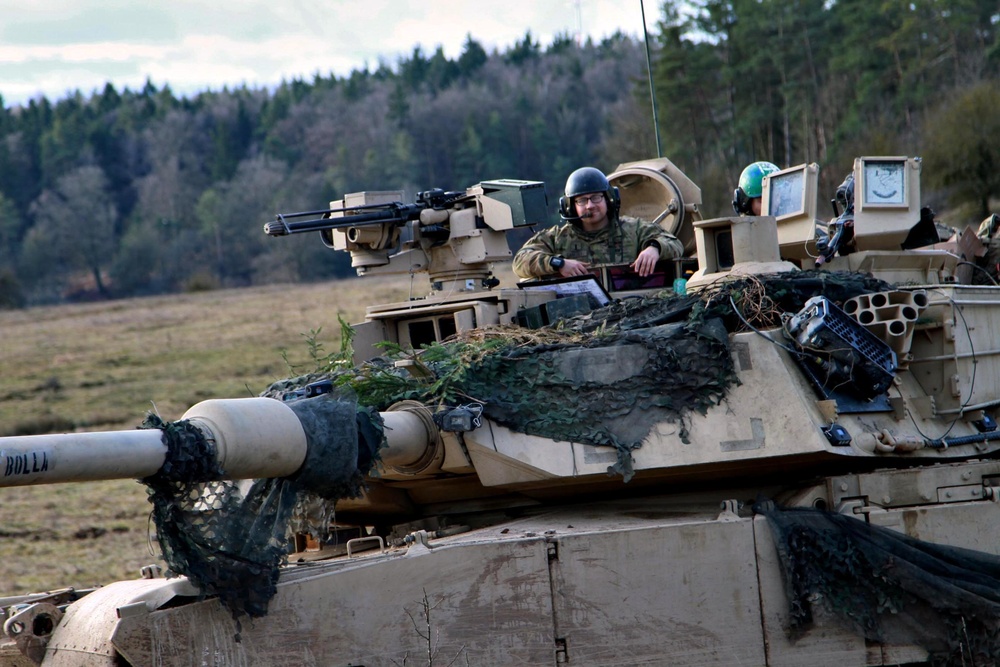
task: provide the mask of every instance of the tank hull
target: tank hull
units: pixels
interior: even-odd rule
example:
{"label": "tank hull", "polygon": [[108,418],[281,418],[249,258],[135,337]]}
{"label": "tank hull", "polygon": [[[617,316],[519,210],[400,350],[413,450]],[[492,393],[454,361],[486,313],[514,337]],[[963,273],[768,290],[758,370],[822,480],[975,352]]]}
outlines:
{"label": "tank hull", "polygon": [[[805,664],[836,667],[887,665],[926,660],[927,652],[916,646],[873,645],[829,616],[818,614],[811,628],[793,641],[788,636],[789,606],[775,540],[767,519],[749,514],[735,498],[776,489],[746,488],[696,494],[651,496],[545,509],[493,526],[437,539],[419,539],[405,547],[286,566],[266,617],[238,621],[214,599],[199,600],[183,579],[122,582],[97,590],[71,606],[49,640],[44,665],[161,665],[399,665],[403,664],[576,665],[785,666]],[[1000,519],[990,483],[1000,474],[1000,462],[970,463],[830,478],[794,493],[795,502],[838,505],[841,510],[921,539],[997,553]],[[932,499],[913,505],[918,489]]]}

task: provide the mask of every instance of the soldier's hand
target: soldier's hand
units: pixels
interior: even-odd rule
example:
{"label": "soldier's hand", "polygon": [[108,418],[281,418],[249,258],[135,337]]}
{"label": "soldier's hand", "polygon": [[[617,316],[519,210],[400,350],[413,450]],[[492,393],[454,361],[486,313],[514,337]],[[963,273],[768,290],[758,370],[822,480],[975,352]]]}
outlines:
{"label": "soldier's hand", "polygon": [[570,259],[566,259],[562,268],[560,269],[559,274],[563,277],[581,276],[589,273],[589,264],[576,260]]}
{"label": "soldier's hand", "polygon": [[654,246],[648,246],[641,252],[630,266],[642,277],[646,277],[652,274],[654,270],[660,254],[658,248]]}

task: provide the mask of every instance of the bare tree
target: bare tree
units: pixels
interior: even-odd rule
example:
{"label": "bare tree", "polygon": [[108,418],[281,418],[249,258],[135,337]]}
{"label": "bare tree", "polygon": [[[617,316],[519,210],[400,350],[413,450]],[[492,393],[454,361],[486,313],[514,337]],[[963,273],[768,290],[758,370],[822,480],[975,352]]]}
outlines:
{"label": "bare tree", "polygon": [[243,285],[254,282],[254,260],[268,250],[268,237],[262,233],[262,224],[274,211],[274,205],[280,198],[286,182],[287,166],[281,161],[259,157],[245,160],[239,165],[233,179],[204,192],[199,200],[197,210],[202,236],[210,244],[217,277],[224,285]]}
{"label": "bare tree", "polygon": [[37,244],[41,240],[50,252],[50,260],[63,264],[67,269],[86,270],[91,274],[96,290],[103,296],[108,296],[108,289],[104,279],[104,273],[110,264],[117,246],[116,229],[118,213],[108,190],[108,181],[102,169],[96,166],[84,166],[74,170],[59,179],[53,189],[44,191],[32,205],[31,210],[35,218],[35,224],[29,235],[34,236]]}

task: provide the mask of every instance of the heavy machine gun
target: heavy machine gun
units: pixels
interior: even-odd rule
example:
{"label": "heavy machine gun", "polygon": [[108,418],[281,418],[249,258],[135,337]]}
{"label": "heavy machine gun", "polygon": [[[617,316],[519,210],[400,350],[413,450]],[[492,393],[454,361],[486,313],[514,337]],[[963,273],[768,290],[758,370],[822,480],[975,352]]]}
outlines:
{"label": "heavy machine gun", "polygon": [[351,252],[353,266],[359,274],[428,272],[434,292],[474,292],[495,287],[499,282],[491,277],[489,263],[508,259],[513,255],[505,236],[509,230],[545,222],[547,202],[543,182],[504,179],[483,182],[462,192],[436,189],[419,192],[413,204],[402,203],[402,191],[359,192],[330,203],[330,209],[276,215],[275,220],[264,225],[264,232],[273,237],[318,230],[324,244],[333,249]]}
{"label": "heavy machine gun", "polygon": [[387,341],[416,349],[423,345],[442,340],[455,333],[490,324],[511,324],[519,311],[552,297],[514,289],[496,289],[500,282],[492,273],[492,263],[510,260],[513,253],[507,239],[507,232],[546,221],[547,203],[543,182],[503,179],[482,182],[461,192],[436,189],[420,192],[413,203],[404,203],[402,191],[369,191],[350,194],[330,204],[330,209],[278,215],[263,227],[266,234],[275,236],[318,231],[324,244],[331,249],[349,252],[358,275],[428,273],[431,293],[418,301],[373,306],[368,309],[365,322],[356,326],[354,339],[355,361],[360,362],[377,355],[377,344]]}
{"label": "heavy machine gun", "polygon": [[[444,210],[457,200],[464,197],[467,193],[456,191],[445,192],[439,188],[417,193],[415,204],[411,204],[395,201],[385,203],[344,206],[341,199],[339,207],[321,210],[283,214],[276,214],[275,221],[264,225],[264,232],[272,237],[313,231],[328,232],[334,229],[354,230],[367,226],[381,226],[388,225],[390,229],[397,230],[408,222],[419,220],[422,212],[427,209]],[[353,242],[366,242],[355,232],[347,232]],[[324,240],[332,239],[332,234],[323,234]]]}

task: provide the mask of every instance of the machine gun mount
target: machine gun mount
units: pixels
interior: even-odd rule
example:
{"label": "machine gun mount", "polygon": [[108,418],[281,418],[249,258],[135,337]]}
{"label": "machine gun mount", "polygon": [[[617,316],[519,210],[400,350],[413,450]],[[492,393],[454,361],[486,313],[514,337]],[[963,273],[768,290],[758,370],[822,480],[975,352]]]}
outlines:
{"label": "machine gun mount", "polygon": [[413,204],[402,203],[402,191],[382,191],[353,193],[331,203],[330,209],[278,215],[264,226],[265,233],[273,237],[318,230],[326,247],[351,252],[353,266],[359,275],[428,272],[433,292],[474,292],[492,288],[499,283],[491,277],[490,262],[509,260],[513,254],[506,240],[506,231],[543,222],[546,217],[547,200],[542,182],[502,179],[482,182],[462,192],[436,189],[419,192]]}

